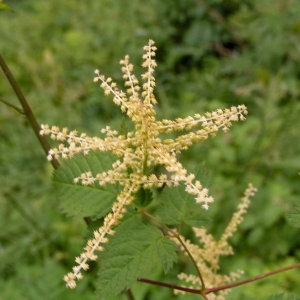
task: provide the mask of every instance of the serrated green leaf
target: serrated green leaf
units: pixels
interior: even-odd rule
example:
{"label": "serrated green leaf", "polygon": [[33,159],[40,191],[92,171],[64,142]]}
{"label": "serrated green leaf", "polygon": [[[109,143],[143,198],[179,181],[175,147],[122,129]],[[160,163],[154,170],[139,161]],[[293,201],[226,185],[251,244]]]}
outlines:
{"label": "serrated green leaf", "polygon": [[111,169],[112,163],[116,160],[115,156],[109,153],[96,152],[92,152],[87,156],[80,154],[77,155],[71,160],[66,161],[59,169],[54,172],[53,181],[57,192],[60,210],[70,216],[79,217],[84,217],[88,216],[100,218],[106,215],[111,209],[112,205],[116,200],[116,198],[119,193],[119,185],[108,185],[101,187],[98,183],[88,186],[73,183],[74,178],[80,176],[83,172],[91,171],[93,175]]}
{"label": "serrated green leaf", "polygon": [[162,264],[165,273],[166,275],[173,266],[173,263],[177,262],[178,253],[177,255],[177,247],[175,243],[172,240],[164,238],[159,241],[158,246],[158,256]]}
{"label": "serrated green leaf", "polygon": [[152,201],[153,199],[153,195],[151,190],[147,189],[146,190],[142,188],[136,193],[136,199],[135,204],[139,207],[145,207],[149,205]]}
{"label": "serrated green leaf", "polygon": [[[178,185],[180,186],[169,188],[165,188],[162,192],[161,196],[162,200],[162,205],[158,208],[157,212],[160,219],[164,224],[171,225],[175,225],[179,224],[183,222],[193,227],[201,227],[209,220],[204,214],[202,206],[195,201],[195,196],[188,194],[185,190],[185,184]],[[205,165],[202,163],[196,171],[194,172],[196,179],[200,181],[202,185],[207,187],[209,180],[209,176],[207,175]]]}
{"label": "serrated green leaf", "polygon": [[158,248],[161,247],[160,243],[166,244],[162,241],[164,238],[162,232],[152,225],[146,225],[142,223],[141,216],[135,213],[123,220],[116,229],[116,234],[109,238],[109,242],[104,246],[105,250],[98,255],[102,263],[99,273],[99,277],[97,285],[99,295],[105,298],[106,297],[118,294],[125,289],[129,288],[138,278],[146,276],[158,260]]}
{"label": "serrated green leaf", "polygon": [[300,227],[300,203],[297,203],[295,207],[288,212],[286,213],[286,217],[289,223],[294,227]]}

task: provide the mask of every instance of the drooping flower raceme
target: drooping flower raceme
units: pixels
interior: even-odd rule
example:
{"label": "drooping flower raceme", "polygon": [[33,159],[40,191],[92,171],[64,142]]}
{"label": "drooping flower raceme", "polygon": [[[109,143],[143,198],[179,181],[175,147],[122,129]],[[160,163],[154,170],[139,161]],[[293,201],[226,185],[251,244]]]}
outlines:
{"label": "drooping flower raceme", "polygon": [[[227,133],[233,121],[244,120],[248,109],[243,105],[223,110],[219,110],[203,115],[197,114],[183,118],[178,118],[174,120],[156,120],[154,106],[157,102],[154,95],[155,80],[153,73],[156,66],[154,41],[150,40],[148,45],[144,47],[145,52],[142,66],[147,70],[142,76],[143,85],[139,84],[137,77],[132,73],[133,67],[127,54],[120,62],[126,87],[126,93],[118,89],[115,82],[101,74],[99,70],[95,70],[94,82],[100,82],[106,96],[112,93],[114,102],[132,120],[135,130],[123,136],[108,126],[101,130],[105,138],[89,137],[84,133],[78,135],[76,130],[69,132],[67,128],[61,130],[55,126],[42,125],[40,135],[50,135],[52,139],[64,142],[49,152],[48,159],[57,158],[69,159],[79,152],[86,155],[91,151],[113,152],[119,159],[112,165],[111,170],[98,174],[84,173],[79,177],[74,179],[75,183],[87,185],[97,182],[102,185],[119,183],[124,187],[112,207],[112,211],[105,217],[103,226],[94,232],[94,238],[88,241],[85,251],[76,259],[77,265],[64,279],[70,288],[74,288],[76,284],[75,279],[82,279],[81,269],[88,269],[87,260],[97,260],[96,251],[103,251],[101,244],[108,242],[108,236],[114,233],[113,229],[117,226],[126,211],[126,206],[133,202],[135,193],[141,188],[148,189],[152,187],[175,186],[184,183],[186,192],[194,196],[196,201],[206,210],[214,199],[208,195],[208,189],[202,186],[200,182],[194,180],[195,176],[187,171],[177,159],[176,155],[190,146],[200,141],[205,140],[210,136],[214,137],[220,128]],[[165,167],[166,173],[159,176],[149,174],[149,170],[156,165]],[[162,139],[160,134],[168,134],[176,131],[186,131],[174,139]]]}

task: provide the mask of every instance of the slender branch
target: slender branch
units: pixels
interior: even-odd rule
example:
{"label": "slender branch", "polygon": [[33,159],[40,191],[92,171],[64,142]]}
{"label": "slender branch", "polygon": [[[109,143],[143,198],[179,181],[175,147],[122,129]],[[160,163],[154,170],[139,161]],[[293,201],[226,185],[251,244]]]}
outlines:
{"label": "slender branch", "polygon": [[124,291],[124,293],[126,296],[128,300],[135,300],[135,298],[131,289],[127,289],[129,290]]}
{"label": "slender branch", "polygon": [[[3,58],[0,53],[0,65],[4,73],[11,85],[23,108],[25,114],[34,132],[46,154],[47,155],[49,154],[48,153],[51,148],[47,140],[44,136],[39,135],[40,127],[27,101],[20,88],[9,69]],[[55,170],[56,169],[61,165],[59,163],[54,157],[51,163]]]}
{"label": "slender branch", "polygon": [[[6,63],[0,53],[0,65],[4,73],[12,87],[15,93],[18,98],[20,103],[23,108],[24,114],[27,118],[31,127],[33,130],[41,145],[44,150],[45,154],[48,155],[50,149],[51,149],[50,145],[45,137],[39,134],[40,130],[40,126],[37,121],[24,95]],[[58,161],[58,160],[53,157],[54,158],[50,161],[54,169],[57,169],[60,165]],[[87,225],[91,224],[92,222],[91,218],[89,217],[85,217],[84,220]],[[13,108],[15,106],[9,105]]]}
{"label": "slender branch", "polygon": [[192,261],[197,271],[199,278],[201,282],[202,289],[200,290],[204,291],[206,290],[205,285],[205,283],[201,273],[198,267],[197,263],[187,247],[186,246],[184,242],[182,240],[178,234],[177,236],[175,236],[179,241],[182,246],[185,250]]}
{"label": "slender branch", "polygon": [[160,282],[148,279],[142,278],[141,278],[137,280],[137,281],[150,284],[164,287],[172,289],[180,290],[186,292],[196,294],[201,294],[201,290],[197,289],[193,289],[179,286],[171,284]]}
{"label": "slender branch", "polygon": [[268,277],[275,274],[290,270],[295,268],[299,268],[300,267],[300,263],[299,263],[286,267],[285,267],[269,272],[244,280],[230,284],[219,287],[214,288],[210,288],[206,290],[206,294],[208,294],[214,292],[231,288],[238,286],[255,281],[261,279]]}

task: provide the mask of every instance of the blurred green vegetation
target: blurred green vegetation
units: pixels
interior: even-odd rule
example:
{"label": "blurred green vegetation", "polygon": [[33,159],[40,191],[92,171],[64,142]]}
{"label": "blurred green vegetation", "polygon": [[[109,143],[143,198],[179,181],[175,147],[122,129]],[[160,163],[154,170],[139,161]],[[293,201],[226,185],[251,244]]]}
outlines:
{"label": "blurred green vegetation", "polygon": [[[136,73],[140,75],[142,48],[150,38],[156,42],[158,67],[155,74],[157,82],[156,94],[159,102],[157,109],[158,118],[182,117],[242,103],[249,107],[249,116],[244,123],[234,124],[230,131],[193,147],[181,155],[182,162],[191,169],[198,163],[205,161],[212,177],[211,194],[216,200],[209,212],[214,221],[211,225],[211,231],[218,236],[230,219],[248,182],[252,182],[259,190],[239,231],[231,240],[237,255],[223,260],[223,272],[243,268],[246,278],[296,262],[300,257],[300,244],[299,231],[287,224],[284,215],[299,199],[300,144],[299,140],[300,124],[300,2],[296,0],[209,0],[139,1],[135,0],[111,1],[66,1],[7,0],[6,4],[14,11],[0,11],[1,52],[27,98],[39,122],[64,126],[95,135],[107,124],[118,129],[121,122],[121,112],[93,81],[93,70],[99,68],[102,73],[122,83],[119,61],[128,53]],[[58,211],[54,190],[50,181],[51,167],[26,120],[19,117],[1,103],[0,116],[0,291],[0,299],[94,299],[94,278],[97,272],[97,266],[87,273],[75,291],[66,290],[61,277],[73,266],[73,258],[80,253],[83,246],[86,227],[83,221],[68,219]],[[300,294],[299,280],[300,270],[293,270],[267,279],[234,289],[227,299],[264,299],[273,293]],[[175,298],[171,291],[138,283],[132,288],[137,300]],[[3,73],[1,73],[0,97],[19,107],[17,100]],[[183,262],[165,278],[159,268],[151,278],[177,284],[176,274],[189,268]],[[192,295],[177,299],[197,299]],[[125,294],[111,299],[126,299]]]}

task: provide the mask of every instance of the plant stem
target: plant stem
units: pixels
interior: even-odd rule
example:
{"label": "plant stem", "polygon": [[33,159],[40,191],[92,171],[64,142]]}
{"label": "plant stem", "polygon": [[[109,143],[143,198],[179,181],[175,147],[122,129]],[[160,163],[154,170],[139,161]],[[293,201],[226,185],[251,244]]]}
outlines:
{"label": "plant stem", "polygon": [[124,293],[126,296],[128,300],[135,300],[135,298],[133,294],[131,289],[127,289],[129,290],[124,291]]}
{"label": "plant stem", "polygon": [[[46,138],[43,136],[39,134],[40,130],[40,126],[37,121],[27,101],[18,84],[9,69],[1,54],[0,55],[0,65],[4,73],[11,85],[24,111],[24,114],[27,118],[31,127],[33,130],[41,145],[44,150],[45,154],[48,155],[49,151],[51,148]],[[54,156],[53,158],[50,162],[52,165],[54,169],[58,169],[60,165],[58,161]],[[91,224],[93,222],[92,221],[90,217],[85,217],[84,220],[87,225]]]}
{"label": "plant stem", "polygon": [[176,237],[182,246],[185,250],[192,261],[197,271],[199,278],[200,279],[202,288],[201,289],[202,291],[206,290],[204,281],[201,273],[198,267],[197,263],[187,247],[186,246],[184,242],[182,240],[178,234]]}
{"label": "plant stem", "polygon": [[237,282],[219,287],[214,288],[210,288],[206,290],[206,294],[208,294],[214,292],[231,288],[238,286],[255,281],[261,279],[268,277],[275,274],[290,270],[295,268],[299,268],[300,267],[300,263],[285,267],[263,274]]}
{"label": "plant stem", "polygon": [[[20,88],[9,69],[5,62],[3,58],[0,53],[0,65],[4,73],[11,85],[23,108],[25,116],[26,116],[34,132],[46,154],[47,155],[49,154],[48,153],[51,148],[48,142],[45,137],[40,135],[40,133],[39,135],[40,127],[27,101]],[[51,163],[55,170],[56,169],[61,165],[59,163],[54,157]]]}
{"label": "plant stem", "polygon": [[171,284],[160,282],[148,279],[142,278],[141,278],[137,280],[137,281],[150,284],[164,287],[172,289],[180,290],[186,292],[196,294],[201,294],[201,290],[197,289],[193,289],[179,286]]}

